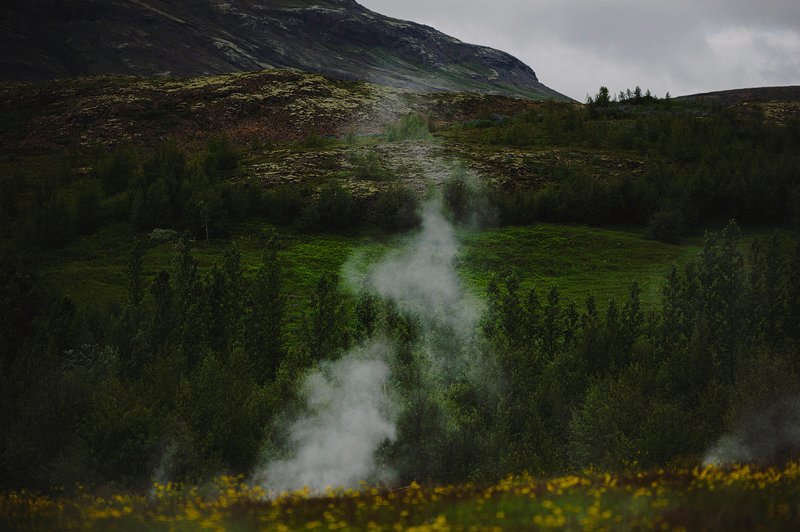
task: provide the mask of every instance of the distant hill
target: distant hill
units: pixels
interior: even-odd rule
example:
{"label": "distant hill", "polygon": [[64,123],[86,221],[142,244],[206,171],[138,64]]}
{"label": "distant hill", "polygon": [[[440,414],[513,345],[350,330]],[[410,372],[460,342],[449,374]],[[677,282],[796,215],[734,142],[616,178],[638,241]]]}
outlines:
{"label": "distant hill", "polygon": [[763,101],[784,101],[793,102],[800,101],[800,86],[783,86],[781,87],[767,87],[736,89],[681,96],[675,100],[700,100],[717,101],[725,105],[733,105],[746,102]]}
{"label": "distant hill", "polygon": [[115,144],[121,141],[142,144],[156,143],[160,138],[171,137],[190,142],[204,140],[208,135],[224,131],[241,143],[300,140],[312,135],[343,135],[349,132],[365,134],[382,132],[385,125],[410,112],[420,113],[441,126],[489,116],[511,116],[544,104],[529,100],[478,93],[424,93],[369,83],[344,80],[288,69],[270,70],[179,79],[168,79],[125,76],[96,76],[36,82],[0,82],[0,153],[34,150],[50,150],[69,145]]}
{"label": "distant hill", "polygon": [[569,99],[539,82],[534,71],[515,57],[494,49],[465,43],[426,26],[379,15],[350,0],[6,0],[0,8],[0,80],[37,80],[103,74],[128,74],[151,77],[183,77],[278,68],[294,68],[344,79],[358,80],[423,91],[461,91],[493,93],[530,99]]}

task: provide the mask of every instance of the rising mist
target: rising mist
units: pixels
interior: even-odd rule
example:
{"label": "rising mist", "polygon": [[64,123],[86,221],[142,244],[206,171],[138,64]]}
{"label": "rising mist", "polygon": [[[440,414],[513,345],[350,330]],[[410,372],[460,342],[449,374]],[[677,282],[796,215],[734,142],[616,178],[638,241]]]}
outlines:
{"label": "rising mist", "polygon": [[[398,360],[396,342],[387,335],[365,341],[335,361],[321,363],[304,379],[301,392],[303,411],[290,425],[288,455],[270,461],[256,472],[253,479],[273,493],[308,487],[316,492],[329,487],[353,487],[364,481],[381,484],[391,483],[396,477],[396,461],[408,462],[409,458],[401,453],[381,453],[381,449],[394,443],[398,437],[399,421],[422,402],[431,405],[457,380],[465,380],[487,388],[493,381],[487,363],[472,343],[481,313],[481,304],[464,290],[456,269],[459,244],[454,227],[443,214],[441,198],[436,197],[423,204],[421,228],[398,249],[390,252],[376,264],[364,265],[362,256],[354,256],[345,264],[343,275],[352,291],[370,293],[391,306],[419,330],[413,351],[413,362]],[[391,373],[394,367],[408,374],[410,365],[414,366],[414,390],[402,389]],[[438,408],[437,423],[452,426],[446,408]]]}

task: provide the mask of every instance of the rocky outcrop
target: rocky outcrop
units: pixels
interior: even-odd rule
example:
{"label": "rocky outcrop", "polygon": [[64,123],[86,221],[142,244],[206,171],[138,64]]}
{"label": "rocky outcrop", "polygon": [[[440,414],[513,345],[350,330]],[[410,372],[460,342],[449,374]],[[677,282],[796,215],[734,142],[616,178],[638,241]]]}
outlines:
{"label": "rocky outcrop", "polygon": [[507,53],[485,47],[467,44],[424,25],[394,19],[372,12],[352,0],[44,0],[35,1],[7,0],[0,9],[0,45],[4,51],[0,61],[0,80],[36,80],[100,74],[132,74],[144,76],[180,77],[288,67],[343,78],[417,90],[485,92],[535,99],[567,99],[540,83],[532,69]]}

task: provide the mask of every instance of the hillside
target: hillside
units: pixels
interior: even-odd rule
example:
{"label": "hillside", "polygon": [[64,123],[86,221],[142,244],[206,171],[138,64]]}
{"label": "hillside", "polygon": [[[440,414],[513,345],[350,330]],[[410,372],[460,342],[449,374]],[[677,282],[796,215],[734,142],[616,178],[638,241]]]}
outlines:
{"label": "hillside", "polygon": [[760,101],[765,101],[800,102],[800,86],[784,86],[782,87],[765,87],[734,89],[695,94],[678,97],[676,100],[691,101],[696,101],[719,102],[726,105],[731,105],[745,102]]}
{"label": "hillside", "polygon": [[[204,515],[194,504],[212,505],[215,520],[229,507],[195,497],[221,471],[247,476],[248,485],[273,492],[329,486],[374,486],[402,493],[415,482],[435,490],[469,481],[488,487],[528,470],[541,480],[519,488],[543,494],[559,475],[593,467],[602,483],[621,478],[600,516],[632,496],[635,512],[618,515],[618,523],[683,522],[684,492],[713,469],[691,469],[701,463],[753,462],[765,468],[800,453],[800,443],[783,440],[782,427],[797,426],[796,394],[800,337],[800,258],[796,228],[800,222],[800,121],[778,121],[760,107],[652,98],[601,105],[534,101],[477,93],[427,93],[287,69],[274,69],[177,79],[120,76],[0,83],[0,298],[9,318],[0,322],[0,404],[0,504],[0,522],[80,519],[88,528],[106,503],[81,493],[149,494],[166,482],[184,482],[192,505],[157,519]],[[515,499],[481,514],[470,490],[457,517],[458,499],[431,507],[431,513],[453,511],[454,524],[536,523],[538,513],[514,511]],[[683,470],[673,493],[643,508],[640,490],[624,489],[642,467],[663,479]],[[132,502],[131,526],[148,526],[156,508]],[[580,502],[583,509],[563,510],[568,523],[582,523],[602,506]],[[51,493],[63,485],[64,499],[27,499],[7,490],[25,489]],[[320,498],[295,508],[298,526],[313,518]],[[719,507],[711,497],[700,504],[700,516]],[[384,519],[410,525],[424,522],[389,514]],[[357,527],[374,516],[361,513],[346,521]],[[759,486],[764,505],[783,503]],[[62,508],[67,513],[35,513],[34,508]]]}
{"label": "hillside", "polygon": [[1,9],[0,44],[4,52],[0,62],[0,80],[37,80],[103,74],[128,74],[152,77],[182,77],[276,68],[295,68],[344,79],[359,80],[415,90],[488,92],[526,98],[569,100],[564,96],[540,83],[531,67],[504,52],[462,42],[426,26],[383,16],[366,9],[352,0],[189,1],[147,0],[78,0],[30,2],[11,0]]}
{"label": "hillside", "polygon": [[383,126],[410,112],[425,114],[444,126],[492,114],[511,115],[536,107],[533,101],[475,93],[442,93],[426,94],[369,83],[345,81],[295,70],[274,69],[263,71],[181,79],[157,79],[127,76],[101,76],[40,82],[0,82],[0,140],[5,151],[47,149],[70,144],[93,145],[114,145],[124,141],[150,145],[165,135],[189,141],[205,139],[209,134],[223,131],[240,142],[300,140],[310,135],[342,135],[349,132],[364,134],[380,132]]}

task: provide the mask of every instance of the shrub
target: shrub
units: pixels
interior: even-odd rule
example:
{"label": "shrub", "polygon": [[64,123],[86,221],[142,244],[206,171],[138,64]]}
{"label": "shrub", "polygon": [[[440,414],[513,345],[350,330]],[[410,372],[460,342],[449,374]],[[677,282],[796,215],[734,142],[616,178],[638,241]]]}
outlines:
{"label": "shrub", "polygon": [[303,139],[301,143],[302,147],[310,149],[314,149],[323,148],[332,144],[337,140],[334,138],[323,136],[316,134],[310,134]]}
{"label": "shrub", "polygon": [[369,218],[374,223],[385,231],[404,231],[418,226],[420,222],[418,211],[418,200],[412,189],[398,185],[396,185],[379,194],[372,206]]}
{"label": "shrub", "polygon": [[387,180],[393,178],[394,174],[383,163],[378,154],[371,150],[360,154],[353,155],[352,159],[354,177],[366,180]]}
{"label": "shrub", "polygon": [[94,175],[102,183],[104,190],[108,193],[116,193],[124,191],[131,183],[134,179],[139,169],[138,159],[134,150],[130,146],[122,145],[116,149],[113,153],[99,161],[94,168]]}
{"label": "shrub", "polygon": [[649,223],[646,230],[647,237],[656,240],[668,243],[677,243],[684,233],[685,229],[684,215],[678,209],[664,209],[654,214]]}
{"label": "shrub", "polygon": [[504,191],[498,191],[493,194],[491,198],[492,204],[497,211],[501,223],[507,225],[522,225],[531,223],[535,220],[536,210],[536,192],[530,189],[524,188],[518,188],[510,192]]}
{"label": "shrub", "polygon": [[73,213],[69,209],[63,196],[59,194],[54,196],[38,207],[33,210],[27,224],[27,237],[31,243],[45,247],[53,247],[65,243],[73,237],[74,221]]}
{"label": "shrub", "polygon": [[77,231],[81,234],[88,234],[96,229],[99,221],[100,197],[100,186],[96,181],[92,180],[84,184],[78,193],[75,203],[75,223]]}
{"label": "shrub", "polygon": [[168,229],[156,228],[149,233],[149,237],[151,241],[159,243],[178,241],[180,236],[178,232],[172,229]]}
{"label": "shrub", "polygon": [[307,208],[304,214],[304,223],[307,227],[320,230],[335,229],[343,229],[351,226],[358,218],[357,204],[351,195],[336,181],[330,181],[321,188],[319,195]]}
{"label": "shrub", "polygon": [[450,178],[445,181],[443,187],[443,202],[456,222],[482,226],[493,226],[496,222],[496,216],[495,207],[491,202],[487,191],[482,182],[469,172],[468,167],[461,162],[454,167]]}
{"label": "shrub", "polygon": [[206,152],[203,159],[203,166],[206,174],[211,177],[217,176],[221,172],[237,170],[240,158],[240,154],[227,135],[223,133],[209,138],[207,142]]}
{"label": "shrub", "polygon": [[263,209],[267,218],[274,223],[290,223],[300,216],[302,211],[303,199],[301,191],[298,187],[289,185],[284,185],[265,191],[262,197],[262,201]]}
{"label": "shrub", "polygon": [[412,113],[404,116],[396,122],[387,126],[384,131],[386,138],[389,142],[404,140],[428,140],[432,138],[428,119],[418,114]]}

